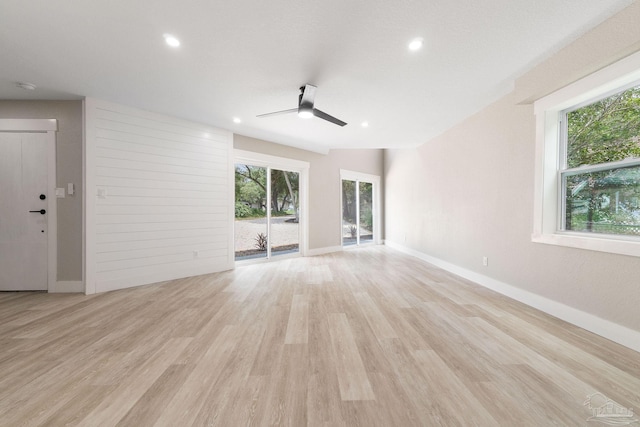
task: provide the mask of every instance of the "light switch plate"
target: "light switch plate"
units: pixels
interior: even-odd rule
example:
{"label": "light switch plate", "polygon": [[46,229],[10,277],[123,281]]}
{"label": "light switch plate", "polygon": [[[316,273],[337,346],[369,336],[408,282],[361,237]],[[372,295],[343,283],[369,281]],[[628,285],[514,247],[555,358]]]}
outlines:
{"label": "light switch plate", "polygon": [[56,188],[55,191],[56,197],[59,198],[65,198],[65,189],[63,188]]}

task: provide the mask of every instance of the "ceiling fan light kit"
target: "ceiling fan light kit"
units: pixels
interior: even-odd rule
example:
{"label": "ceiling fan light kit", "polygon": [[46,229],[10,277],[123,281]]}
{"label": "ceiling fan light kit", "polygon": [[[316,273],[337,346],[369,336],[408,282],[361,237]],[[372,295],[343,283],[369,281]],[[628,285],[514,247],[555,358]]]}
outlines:
{"label": "ceiling fan light kit", "polygon": [[318,117],[319,118],[325,120],[342,127],[346,125],[347,123],[332,116],[314,107],[315,92],[318,87],[308,84],[299,88],[301,92],[298,99],[298,108],[280,111],[258,115],[257,117],[266,117],[270,116],[290,113],[297,112],[299,117],[304,118]]}
{"label": "ceiling fan light kit", "polygon": [[298,109],[298,116],[305,119],[310,118],[314,116],[313,112],[313,108],[309,108],[308,106],[300,106]]}

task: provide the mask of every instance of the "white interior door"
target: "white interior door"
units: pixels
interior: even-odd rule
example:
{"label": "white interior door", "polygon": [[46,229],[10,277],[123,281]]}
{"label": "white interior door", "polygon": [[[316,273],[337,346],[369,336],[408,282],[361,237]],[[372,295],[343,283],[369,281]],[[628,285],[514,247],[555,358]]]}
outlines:
{"label": "white interior door", "polygon": [[48,174],[47,163],[47,137],[45,133],[22,133],[0,132],[0,291],[21,290],[47,290],[48,242],[47,216],[48,198],[54,196],[47,193]]}

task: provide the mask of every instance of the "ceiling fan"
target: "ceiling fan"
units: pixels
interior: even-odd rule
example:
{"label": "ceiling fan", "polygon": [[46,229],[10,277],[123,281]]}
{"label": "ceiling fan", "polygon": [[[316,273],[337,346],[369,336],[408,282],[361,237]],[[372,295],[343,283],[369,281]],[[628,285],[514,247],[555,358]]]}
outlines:
{"label": "ceiling fan", "polygon": [[347,123],[340,120],[314,107],[314,98],[317,87],[309,84],[305,84],[307,85],[300,87],[300,93],[298,101],[298,106],[297,108],[274,112],[259,115],[256,117],[265,117],[289,113],[297,112],[300,118],[309,118],[314,116],[325,120],[340,126],[345,126]]}

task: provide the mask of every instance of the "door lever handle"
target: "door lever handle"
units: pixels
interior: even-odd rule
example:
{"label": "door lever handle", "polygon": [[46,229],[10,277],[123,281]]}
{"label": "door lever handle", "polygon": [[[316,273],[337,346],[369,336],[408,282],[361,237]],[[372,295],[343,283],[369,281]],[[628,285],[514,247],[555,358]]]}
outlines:
{"label": "door lever handle", "polygon": [[31,210],[28,212],[33,213],[40,213],[42,215],[46,214],[46,210],[44,209],[40,209],[42,210]]}

